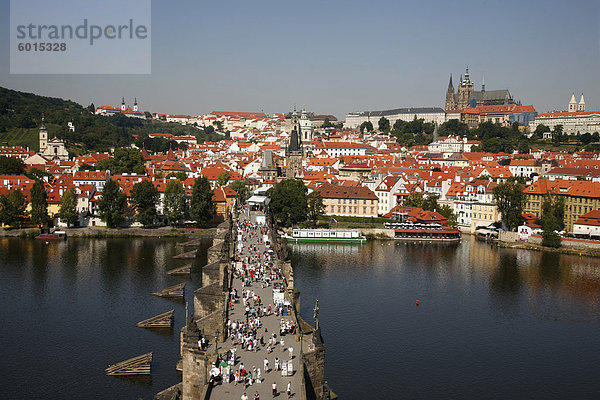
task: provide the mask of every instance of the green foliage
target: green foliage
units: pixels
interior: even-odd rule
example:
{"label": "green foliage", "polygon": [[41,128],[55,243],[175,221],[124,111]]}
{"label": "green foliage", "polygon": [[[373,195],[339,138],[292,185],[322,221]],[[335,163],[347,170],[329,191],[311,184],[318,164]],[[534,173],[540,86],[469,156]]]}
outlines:
{"label": "green foliage", "polygon": [[166,177],[167,179],[171,178],[175,178],[183,182],[186,178],[187,180],[187,175],[185,172],[181,171],[179,172],[172,172],[168,173]]}
{"label": "green foliage", "polygon": [[213,193],[211,189],[210,184],[207,178],[202,176],[197,178],[193,187],[192,196],[190,203],[190,217],[194,220],[199,227],[204,227],[214,218],[216,211],[215,203],[212,201]]}
{"label": "green foliage", "polygon": [[77,201],[77,196],[74,189],[68,189],[63,195],[61,199],[60,206],[60,219],[67,224],[68,228],[69,227],[74,224],[78,221],[78,214],[76,209]]}
{"label": "green foliage", "polygon": [[235,191],[236,191],[238,200],[238,204],[244,204],[246,201],[250,196],[250,192],[243,180],[238,180],[231,182],[228,186]]}
{"label": "green foliage", "polygon": [[424,199],[421,193],[413,192],[408,195],[403,204],[406,207],[422,207]]}
{"label": "green foliage", "polygon": [[440,136],[455,136],[464,137],[469,136],[469,129],[467,124],[462,122],[457,119],[452,119],[442,123],[439,127],[439,132]]}
{"label": "green foliage", "polygon": [[553,144],[558,145],[567,139],[563,133],[563,129],[564,130],[562,125],[556,125],[552,131],[552,140]]}
{"label": "green foliage", "polygon": [[42,182],[38,180],[34,182],[30,195],[31,195],[31,221],[35,224],[39,226],[46,225],[49,220],[47,209],[47,193],[44,186]]}
{"label": "green foliage", "polygon": [[331,122],[327,116],[324,120],[322,127],[323,128],[327,128],[334,127],[334,126]]}
{"label": "green foliage", "polygon": [[430,211],[436,211],[438,208],[438,204],[437,202],[438,196],[434,194],[428,194],[426,198],[424,199],[421,207],[425,210]]}
{"label": "green foliage", "polygon": [[137,212],[136,219],[145,227],[153,224],[157,217],[157,211],[156,207],[159,197],[159,193],[155,186],[149,181],[143,180],[133,186],[131,193],[131,200]]}
{"label": "green foliage", "polygon": [[520,183],[514,182],[507,182],[497,185],[494,189],[494,198],[498,206],[498,210],[502,215],[502,221],[511,232],[521,224],[522,220],[523,204],[525,200],[525,194]]}
{"label": "green foliage", "polygon": [[378,123],[378,127],[381,132],[386,132],[390,130],[390,121],[386,118],[382,116],[379,120]]}
{"label": "green foliage", "polygon": [[542,216],[540,221],[544,231],[561,231],[565,228],[564,215],[565,199],[561,196],[553,195],[549,193],[544,196],[542,204]]}
{"label": "green foliage", "polygon": [[276,221],[282,225],[287,227],[300,222],[306,220],[308,211],[307,198],[307,189],[302,180],[287,179],[280,182],[268,191],[268,195],[271,199],[270,208]]}
{"label": "green foliage", "polygon": [[133,148],[119,148],[114,150],[114,157],[99,161],[92,169],[102,171],[106,170],[110,170],[112,175],[126,173],[131,173],[144,174],[145,172],[144,160],[141,151]]}
{"label": "green foliage", "polygon": [[186,206],[186,198],[182,182],[178,180],[170,180],[167,184],[164,196],[164,213],[170,224],[174,226],[184,217]]}
{"label": "green foliage", "polygon": [[446,225],[452,227],[456,227],[457,225],[457,218],[453,211],[452,207],[448,205],[442,205],[438,210],[438,212],[446,218],[447,218],[447,222]]}
{"label": "green foliage", "polygon": [[13,175],[23,174],[25,169],[24,161],[15,157],[8,157],[0,156],[0,174]]}
{"label": "green foliage", "polygon": [[45,178],[53,177],[52,176],[51,174],[41,170],[34,167],[35,168],[31,168],[27,173],[26,171],[26,176],[32,179],[37,180],[42,180]]}
{"label": "green foliage", "polygon": [[[65,140],[70,151],[82,154],[92,151],[106,151],[112,148],[128,146],[134,142],[133,134],[145,136],[151,133],[165,132],[177,135],[193,135],[201,141],[209,140],[214,141],[222,140],[223,136],[207,133],[192,126],[166,122],[127,117],[123,115],[105,116],[94,114],[93,105],[84,107],[72,101],[55,98],[47,97],[0,88],[0,141],[15,145],[29,146],[32,150],[38,150],[38,134],[42,112],[45,116],[46,124],[50,138],[55,135],[61,139]],[[69,132],[67,128],[67,122],[73,122],[76,128],[75,132]]]}
{"label": "green foliage", "polygon": [[14,190],[6,196],[0,196],[0,222],[12,227],[20,226],[23,221],[27,204],[26,198],[20,190]]}
{"label": "green foliage", "polygon": [[229,181],[232,175],[230,171],[224,171],[217,177],[217,181],[216,183],[217,187],[226,186]]}
{"label": "green foliage", "polygon": [[100,217],[106,223],[109,228],[116,228],[125,218],[125,213],[124,213],[126,202],[126,196],[122,192],[117,182],[110,179],[105,185],[103,189],[102,195],[98,202],[98,206]]}
{"label": "green foliage", "polygon": [[527,152],[529,148],[529,139],[518,130],[518,126],[505,127],[488,121],[480,124],[479,126],[471,131],[472,135],[473,135],[483,142],[478,150],[488,152],[497,153],[502,152],[511,153],[516,150]]}
{"label": "green foliage", "polygon": [[320,216],[324,214],[325,208],[321,195],[317,192],[312,192],[307,199],[307,209],[308,219],[312,222],[313,226],[317,221]]}
{"label": "green foliage", "polygon": [[548,247],[557,248],[561,247],[562,244],[560,235],[554,231],[550,231],[544,230],[542,234],[542,245]]}
{"label": "green foliage", "polygon": [[371,132],[374,130],[373,125],[370,121],[365,121],[360,125],[360,129],[359,127],[361,133],[364,133],[365,129],[367,132]]}
{"label": "green foliage", "polygon": [[549,127],[543,124],[539,124],[536,128],[534,132],[534,136],[541,139],[542,137],[543,139],[543,135],[545,132],[549,132],[551,131]]}

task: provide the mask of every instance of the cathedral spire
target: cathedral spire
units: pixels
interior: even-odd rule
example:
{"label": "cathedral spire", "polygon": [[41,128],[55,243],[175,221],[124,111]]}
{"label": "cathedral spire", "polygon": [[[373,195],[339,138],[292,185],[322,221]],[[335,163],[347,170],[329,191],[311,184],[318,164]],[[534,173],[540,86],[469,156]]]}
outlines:
{"label": "cathedral spire", "polygon": [[480,91],[485,92],[485,78],[483,75],[482,82],[482,90]]}
{"label": "cathedral spire", "polygon": [[453,88],[452,74],[450,74],[450,78],[448,87],[451,88]]}

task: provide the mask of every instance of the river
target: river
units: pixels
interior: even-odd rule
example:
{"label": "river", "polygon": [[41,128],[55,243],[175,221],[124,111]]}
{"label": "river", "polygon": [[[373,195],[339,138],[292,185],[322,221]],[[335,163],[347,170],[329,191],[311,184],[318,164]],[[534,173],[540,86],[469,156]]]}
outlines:
{"label": "river", "polygon": [[392,241],[372,241],[363,246],[296,244],[289,247],[295,271],[295,283],[301,291],[302,317],[312,322],[314,301],[318,297],[320,310],[319,319],[326,347],[326,377],[332,388],[343,399],[600,399],[600,381],[597,374],[600,350],[600,259],[522,250],[496,248],[466,236],[460,244],[410,244]]}
{"label": "river", "polygon": [[[192,281],[166,275],[167,270],[184,264],[183,260],[173,260],[172,256],[181,252],[174,239],[145,238],[141,239],[84,239],[70,238],[64,242],[46,242],[34,239],[2,238],[0,242],[0,297],[3,303],[0,330],[2,345],[0,376],[3,398],[15,399],[150,399],[157,392],[179,382],[175,367],[179,354],[179,329],[185,322],[185,306],[183,301],[175,301],[152,296],[151,292],[186,281],[186,299],[191,303],[193,289],[200,284],[200,274],[194,274]],[[118,378],[105,376],[104,369],[109,365],[150,351],[154,352],[151,379]],[[135,327],[136,322],[175,309],[175,329],[171,332],[158,332]],[[206,251],[213,241],[208,239],[201,247],[203,251],[196,261],[198,268],[206,263]]]}
{"label": "river", "polygon": [[[301,291],[303,317],[312,322],[314,299],[319,298],[319,318],[326,346],[326,378],[341,399],[474,399],[599,399],[600,385],[597,374],[600,346],[600,259],[521,250],[495,248],[467,237],[459,244],[408,244],[391,241],[373,241],[363,245],[290,245],[296,285]],[[187,301],[200,283],[199,267],[205,263],[210,240],[205,241],[191,281],[166,275],[166,271],[184,263],[171,257],[180,252],[174,239],[74,239],[63,242],[0,238],[0,295],[3,302],[0,333],[3,340],[0,379],[4,399],[149,399],[157,392],[179,381],[175,368],[179,346],[178,332],[185,319],[185,303],[157,298],[149,293],[185,281]],[[125,379],[104,376],[107,365],[153,350],[152,379]],[[163,334],[135,327],[138,321],[175,308],[175,330]]]}

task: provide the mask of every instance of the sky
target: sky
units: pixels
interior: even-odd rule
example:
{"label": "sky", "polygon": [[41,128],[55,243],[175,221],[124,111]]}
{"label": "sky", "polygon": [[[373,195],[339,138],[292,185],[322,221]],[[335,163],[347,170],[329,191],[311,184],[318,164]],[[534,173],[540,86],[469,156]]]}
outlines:
{"label": "sky", "polygon": [[[198,115],[216,110],[280,112],[288,111],[296,104],[318,114],[332,114],[343,120],[348,112],[360,110],[380,110],[404,107],[443,107],[449,76],[453,74],[455,87],[467,64],[477,91],[484,75],[487,90],[508,88],[515,100],[534,105],[539,112],[566,109],[572,92],[585,95],[587,109],[600,109],[600,2],[596,0],[471,0],[450,2],[446,0],[402,1],[396,0],[298,1],[152,1],[152,73],[137,75],[25,75],[9,74],[9,0],[0,1],[0,86],[22,91],[74,100],[84,105],[119,105],[122,97],[131,105],[135,96],[142,110],[161,113]],[[105,62],[119,63],[119,54]]]}

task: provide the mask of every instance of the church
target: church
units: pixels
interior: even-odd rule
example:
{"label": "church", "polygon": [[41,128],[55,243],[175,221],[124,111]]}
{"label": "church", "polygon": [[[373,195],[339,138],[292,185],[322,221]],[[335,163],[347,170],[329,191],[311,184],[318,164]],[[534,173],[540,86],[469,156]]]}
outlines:
{"label": "church", "polygon": [[60,138],[54,137],[48,140],[48,133],[44,123],[44,119],[42,116],[42,121],[41,126],[39,132],[39,154],[45,158],[52,161],[65,161],[69,159],[69,155],[64,142]]}
{"label": "church", "polygon": [[481,91],[474,91],[474,84],[470,79],[468,65],[464,77],[461,75],[457,92],[456,93],[453,84],[452,75],[450,75],[450,79],[446,94],[445,111],[460,111],[469,107],[473,108],[482,106],[493,105],[497,105],[516,104],[508,89],[493,90],[486,90],[485,85],[485,80],[483,78]]}

